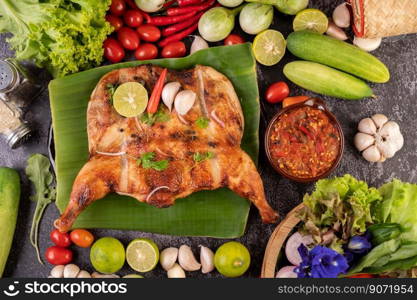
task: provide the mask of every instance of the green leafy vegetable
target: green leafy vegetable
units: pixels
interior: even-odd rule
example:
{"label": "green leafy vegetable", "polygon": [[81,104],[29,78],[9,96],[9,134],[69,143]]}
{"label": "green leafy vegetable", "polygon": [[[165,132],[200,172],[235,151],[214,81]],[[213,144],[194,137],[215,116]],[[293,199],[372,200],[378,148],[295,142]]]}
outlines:
{"label": "green leafy vegetable", "polygon": [[202,128],[200,129],[204,129],[208,127],[209,125],[210,120],[207,118],[203,117],[199,117],[196,121],[195,124],[196,122],[197,127]]}
{"label": "green leafy vegetable", "polygon": [[2,0],[0,4],[0,32],[10,32],[14,35],[7,40],[15,51],[17,60],[33,60],[36,64],[49,70],[54,77],[59,77],[96,66],[101,63],[103,55],[103,42],[113,29],[105,20],[105,14],[112,0]]}
{"label": "green leafy vegetable", "polygon": [[142,165],[143,168],[147,169],[151,168],[158,171],[162,171],[168,168],[168,164],[169,164],[168,160],[164,160],[156,161],[154,160],[155,156],[155,152],[147,152],[142,155],[137,161],[137,163]]}
{"label": "green leafy vegetable", "polygon": [[118,86],[118,84],[107,84],[107,89],[110,96],[110,97],[109,101],[112,106],[113,103],[113,96]]}
{"label": "green leafy vegetable", "polygon": [[144,113],[140,118],[140,121],[150,126],[151,126],[155,123],[161,123],[166,122],[170,120],[170,116],[165,110],[160,108],[155,114]]}
{"label": "green leafy vegetable", "polygon": [[56,192],[55,188],[51,186],[54,178],[50,170],[50,163],[48,158],[40,154],[34,154],[28,158],[27,165],[25,172],[29,179],[33,184],[35,188],[35,195],[31,196],[31,200],[36,202],[36,206],[32,222],[30,234],[30,240],[32,245],[36,250],[38,261],[43,264],[39,254],[38,237],[38,228],[44,211],[48,204],[55,200]]}
{"label": "green leafy vegetable", "polygon": [[198,162],[199,163],[212,158],[214,157],[214,153],[212,152],[203,152],[205,153],[196,152],[193,156],[194,161]]}

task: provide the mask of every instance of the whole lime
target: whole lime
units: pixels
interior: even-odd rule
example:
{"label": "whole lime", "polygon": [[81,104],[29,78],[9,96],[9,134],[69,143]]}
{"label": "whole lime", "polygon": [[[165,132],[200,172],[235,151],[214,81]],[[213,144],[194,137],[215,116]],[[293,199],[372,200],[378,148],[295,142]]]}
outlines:
{"label": "whole lime", "polygon": [[216,252],[214,258],[214,263],[217,270],[223,275],[227,277],[238,277],[244,274],[248,270],[250,263],[250,254],[247,248],[243,245],[241,243],[232,241],[233,242],[228,242],[219,247]]}
{"label": "whole lime", "polygon": [[90,259],[93,266],[97,271],[105,274],[109,274],[114,273],[118,271],[123,267],[125,260],[125,251],[124,247],[120,241],[114,238],[110,237],[103,237],[96,241],[91,248],[90,255]]}

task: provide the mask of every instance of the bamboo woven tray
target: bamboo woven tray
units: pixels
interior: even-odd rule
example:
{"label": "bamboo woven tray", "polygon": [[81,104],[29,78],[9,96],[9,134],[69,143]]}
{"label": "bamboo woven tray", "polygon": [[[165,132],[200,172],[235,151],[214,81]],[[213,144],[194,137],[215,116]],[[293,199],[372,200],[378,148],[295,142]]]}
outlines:
{"label": "bamboo woven tray", "polygon": [[276,228],[272,234],[269,240],[265,251],[261,273],[261,278],[274,278],[276,273],[276,268],[278,261],[279,255],[284,244],[288,237],[292,232],[295,226],[301,221],[298,217],[299,212],[304,206],[303,204],[299,204],[299,205],[289,212],[285,218]]}

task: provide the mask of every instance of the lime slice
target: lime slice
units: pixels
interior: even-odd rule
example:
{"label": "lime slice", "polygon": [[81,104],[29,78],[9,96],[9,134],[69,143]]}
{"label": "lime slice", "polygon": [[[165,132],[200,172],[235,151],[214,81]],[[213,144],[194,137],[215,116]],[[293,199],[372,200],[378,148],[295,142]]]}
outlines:
{"label": "lime slice", "polygon": [[326,15],[322,11],[315,9],[309,8],[311,9],[306,9],[299,12],[294,19],[293,23],[293,27],[294,31],[309,30],[322,34],[327,31],[328,25],[328,19]]}
{"label": "lime slice", "polygon": [[145,278],[141,275],[137,274],[130,274],[123,276],[123,278]]}
{"label": "lime slice", "polygon": [[278,31],[269,29],[262,32],[257,35],[254,40],[253,45],[253,50],[256,60],[261,64],[267,66],[271,66],[277,64],[281,60],[285,53],[286,47],[286,41],[282,34]]}
{"label": "lime slice", "polygon": [[148,95],[147,91],[143,85],[137,82],[127,82],[120,85],[116,90],[113,96],[113,105],[116,111],[121,115],[125,117],[135,117],[143,113],[147,107],[148,101]]}
{"label": "lime slice", "polygon": [[139,238],[131,241],[127,248],[126,253],[126,258],[129,265],[132,269],[138,272],[144,273],[150,271],[155,268],[159,260],[159,251],[158,247],[152,240],[144,238]]}

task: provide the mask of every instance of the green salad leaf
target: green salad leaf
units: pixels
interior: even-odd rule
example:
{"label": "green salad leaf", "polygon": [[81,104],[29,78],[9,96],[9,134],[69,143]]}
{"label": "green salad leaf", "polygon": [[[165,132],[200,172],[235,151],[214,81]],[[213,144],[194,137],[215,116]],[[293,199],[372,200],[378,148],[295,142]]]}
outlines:
{"label": "green salad leaf", "polygon": [[101,63],[103,55],[103,42],[113,29],[105,19],[105,14],[112,0],[1,0],[0,5],[0,32],[9,32],[14,35],[7,40],[16,52],[16,59],[21,60],[33,60],[38,66],[47,68],[55,78],[97,66]]}

